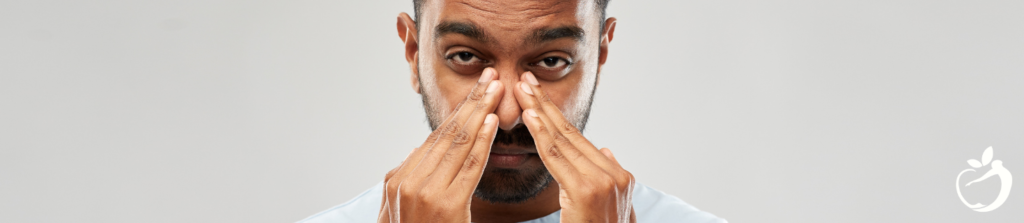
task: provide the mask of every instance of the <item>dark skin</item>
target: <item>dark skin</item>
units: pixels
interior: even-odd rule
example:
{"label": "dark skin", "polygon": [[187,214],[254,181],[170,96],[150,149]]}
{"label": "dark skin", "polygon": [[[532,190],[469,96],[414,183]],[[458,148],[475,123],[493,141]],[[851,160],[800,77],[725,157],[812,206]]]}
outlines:
{"label": "dark skin", "polygon": [[[560,210],[562,222],[636,222],[631,204],[633,176],[621,167],[607,148],[598,150],[575,127],[564,111],[576,110],[582,92],[588,95],[596,83],[598,74],[607,57],[607,47],[613,36],[616,19],[608,18],[603,27],[591,1],[542,1],[428,0],[424,5],[418,30],[411,17],[403,12],[398,16],[397,31],[405,46],[405,57],[412,67],[412,89],[428,91],[440,99],[434,106],[443,109],[445,119],[423,144],[412,151],[402,164],[387,174],[379,222],[516,222],[539,218]],[[487,162],[490,155],[520,152],[531,154],[520,166],[502,168],[547,168],[556,180],[536,197],[520,204],[488,203],[472,195],[484,171],[495,168]],[[526,125],[537,145],[527,148],[491,144],[497,129],[509,129],[517,125]]]}

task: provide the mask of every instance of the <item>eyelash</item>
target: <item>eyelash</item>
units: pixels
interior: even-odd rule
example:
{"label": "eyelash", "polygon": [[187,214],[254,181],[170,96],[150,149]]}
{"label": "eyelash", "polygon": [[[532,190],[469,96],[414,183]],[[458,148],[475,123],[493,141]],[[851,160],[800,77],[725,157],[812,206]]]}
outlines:
{"label": "eyelash", "polygon": [[[544,69],[548,69],[567,68],[575,64],[571,60],[564,58],[556,56],[553,56],[544,58],[537,62],[529,64],[532,66],[538,66]],[[445,57],[446,60],[450,61],[450,63],[468,64],[472,63],[474,64],[478,63],[482,64],[488,62],[475,54],[471,52],[467,51],[460,51],[451,54]],[[549,59],[555,59],[555,65],[558,65],[560,63],[564,63],[563,65],[550,68],[540,64],[547,62],[545,61]],[[459,60],[462,60],[461,56],[470,56],[468,62],[460,61],[455,61],[456,57],[460,57]],[[476,62],[477,63],[473,63],[475,58]]]}
{"label": "eyelash", "polygon": [[460,51],[451,54],[445,57],[446,60],[449,60],[456,59],[454,58],[463,54],[469,54],[471,57],[481,61],[482,62],[487,62],[475,54],[467,51]]}
{"label": "eyelash", "polygon": [[563,62],[565,63],[564,67],[568,67],[574,64],[573,62],[567,59],[559,57],[551,56],[553,57],[547,57],[543,59],[542,60],[532,64],[532,65],[537,66],[541,65],[541,63],[545,63],[545,60],[550,59],[555,59],[559,61],[555,61],[556,65],[558,62]]}

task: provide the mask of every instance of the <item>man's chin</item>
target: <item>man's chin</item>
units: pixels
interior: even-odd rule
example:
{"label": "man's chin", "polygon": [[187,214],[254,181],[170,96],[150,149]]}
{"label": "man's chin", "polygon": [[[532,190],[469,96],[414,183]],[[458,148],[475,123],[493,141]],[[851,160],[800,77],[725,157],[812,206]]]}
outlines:
{"label": "man's chin", "polygon": [[521,203],[533,198],[547,187],[553,180],[553,178],[535,153],[515,155],[503,155],[496,157],[492,153],[475,192],[475,196],[483,200],[493,203]]}

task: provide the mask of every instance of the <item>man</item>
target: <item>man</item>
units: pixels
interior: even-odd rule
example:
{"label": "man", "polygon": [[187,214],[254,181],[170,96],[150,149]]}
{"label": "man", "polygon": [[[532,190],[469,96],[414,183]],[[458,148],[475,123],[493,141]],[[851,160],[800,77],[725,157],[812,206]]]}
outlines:
{"label": "man", "polygon": [[698,210],[676,198],[634,182],[633,176],[618,163],[609,148],[598,149],[582,135],[601,68],[606,61],[616,24],[616,18],[605,18],[606,0],[502,1],[480,0],[415,0],[415,20],[405,13],[398,15],[397,31],[405,47],[405,58],[410,64],[412,88],[420,94],[433,132],[418,148],[413,149],[400,166],[387,173],[383,182],[348,202],[308,218],[301,222],[647,222],[725,222],[715,216]]}

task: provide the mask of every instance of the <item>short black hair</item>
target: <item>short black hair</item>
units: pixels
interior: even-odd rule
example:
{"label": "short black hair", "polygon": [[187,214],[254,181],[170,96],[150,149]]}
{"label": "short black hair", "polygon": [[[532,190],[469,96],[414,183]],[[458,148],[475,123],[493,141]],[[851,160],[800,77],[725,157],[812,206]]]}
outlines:
{"label": "short black hair", "polygon": [[[606,9],[608,4],[610,0],[594,0],[596,4],[596,9],[600,9],[600,15],[601,21],[600,19],[601,32],[603,33],[604,25],[606,18]],[[419,30],[419,24],[422,6],[422,5],[425,0],[413,0],[414,8],[414,17],[417,30]]]}

